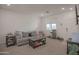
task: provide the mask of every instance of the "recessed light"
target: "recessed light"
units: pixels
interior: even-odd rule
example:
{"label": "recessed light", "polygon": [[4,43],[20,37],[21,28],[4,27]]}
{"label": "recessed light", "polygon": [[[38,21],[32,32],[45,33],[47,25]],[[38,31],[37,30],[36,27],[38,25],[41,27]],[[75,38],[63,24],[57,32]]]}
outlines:
{"label": "recessed light", "polygon": [[61,8],[63,10],[66,8]]}
{"label": "recessed light", "polygon": [[7,6],[10,6],[12,4],[7,4]]}
{"label": "recessed light", "polygon": [[70,8],[70,10],[73,10],[73,8]]}

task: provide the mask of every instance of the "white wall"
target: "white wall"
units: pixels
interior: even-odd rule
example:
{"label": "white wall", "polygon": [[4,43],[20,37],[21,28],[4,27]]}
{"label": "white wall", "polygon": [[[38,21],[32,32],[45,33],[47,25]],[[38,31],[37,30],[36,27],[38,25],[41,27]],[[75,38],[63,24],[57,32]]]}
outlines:
{"label": "white wall", "polygon": [[[44,23],[42,24],[46,24],[44,25],[46,26],[42,27],[44,31],[48,32],[47,31],[45,27],[47,26],[45,25],[51,23],[56,23],[57,25],[57,35],[64,38],[66,40],[72,36],[72,33],[77,32],[79,32],[78,28],[79,30],[79,25],[76,25],[76,20],[75,11],[73,10],[71,11],[67,11],[59,14],[53,15],[47,17],[43,17],[43,19]],[[68,31],[65,30],[68,29]],[[48,34],[48,33],[47,32],[47,34]]]}
{"label": "white wall", "polygon": [[[48,35],[49,35],[47,30],[46,29],[46,24],[51,23],[56,23],[57,25],[57,35],[64,38],[66,41],[70,36],[71,38],[72,33],[77,32],[79,32],[78,28],[79,30],[79,28],[76,24],[75,11],[74,10],[70,11],[62,12],[64,13],[54,14],[50,16],[46,16],[42,18],[41,19],[39,15],[40,15],[39,11],[38,13],[28,14],[23,14],[14,12],[1,9],[0,12],[0,43],[4,43],[5,40],[4,40],[3,36],[6,36],[4,35],[10,32],[21,31],[29,31],[38,30],[42,30]],[[66,28],[68,28],[68,32],[66,32]]]}
{"label": "white wall", "polygon": [[14,12],[1,9],[0,12],[0,43],[3,43],[4,39],[3,40],[3,36],[6,36],[4,35],[10,32],[14,33],[16,31],[27,31],[25,32],[29,31],[33,31],[36,30],[38,22],[39,17],[38,16],[37,14],[29,14],[31,15],[27,14],[16,13]]}

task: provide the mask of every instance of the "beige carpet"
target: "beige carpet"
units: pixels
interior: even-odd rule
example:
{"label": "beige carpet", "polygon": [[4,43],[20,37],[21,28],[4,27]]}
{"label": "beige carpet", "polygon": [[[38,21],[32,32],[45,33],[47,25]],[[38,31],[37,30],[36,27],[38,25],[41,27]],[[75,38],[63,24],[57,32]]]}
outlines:
{"label": "beige carpet", "polygon": [[14,46],[7,48],[8,47],[0,48],[0,52],[5,52],[12,55],[12,54],[15,55],[65,55],[67,51],[67,45],[65,41],[61,41],[54,39],[46,39],[47,43],[47,44],[39,47],[35,49],[34,49],[28,45],[19,46],[18,48],[18,46]]}

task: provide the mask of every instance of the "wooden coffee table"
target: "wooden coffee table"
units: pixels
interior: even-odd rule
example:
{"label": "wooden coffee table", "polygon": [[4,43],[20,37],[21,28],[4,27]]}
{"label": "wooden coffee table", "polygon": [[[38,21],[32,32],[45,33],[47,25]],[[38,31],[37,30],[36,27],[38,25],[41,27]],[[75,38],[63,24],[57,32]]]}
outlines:
{"label": "wooden coffee table", "polygon": [[29,46],[31,46],[33,48],[37,48],[38,47],[46,44],[46,38],[35,39],[33,38],[34,39],[30,38],[29,41]]}

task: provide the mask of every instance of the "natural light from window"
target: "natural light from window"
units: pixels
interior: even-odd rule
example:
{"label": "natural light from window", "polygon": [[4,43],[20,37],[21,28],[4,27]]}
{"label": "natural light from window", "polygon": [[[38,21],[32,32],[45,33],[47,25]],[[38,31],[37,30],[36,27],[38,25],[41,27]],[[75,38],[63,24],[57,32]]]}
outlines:
{"label": "natural light from window", "polygon": [[46,26],[47,30],[56,30],[56,24],[47,24]]}

